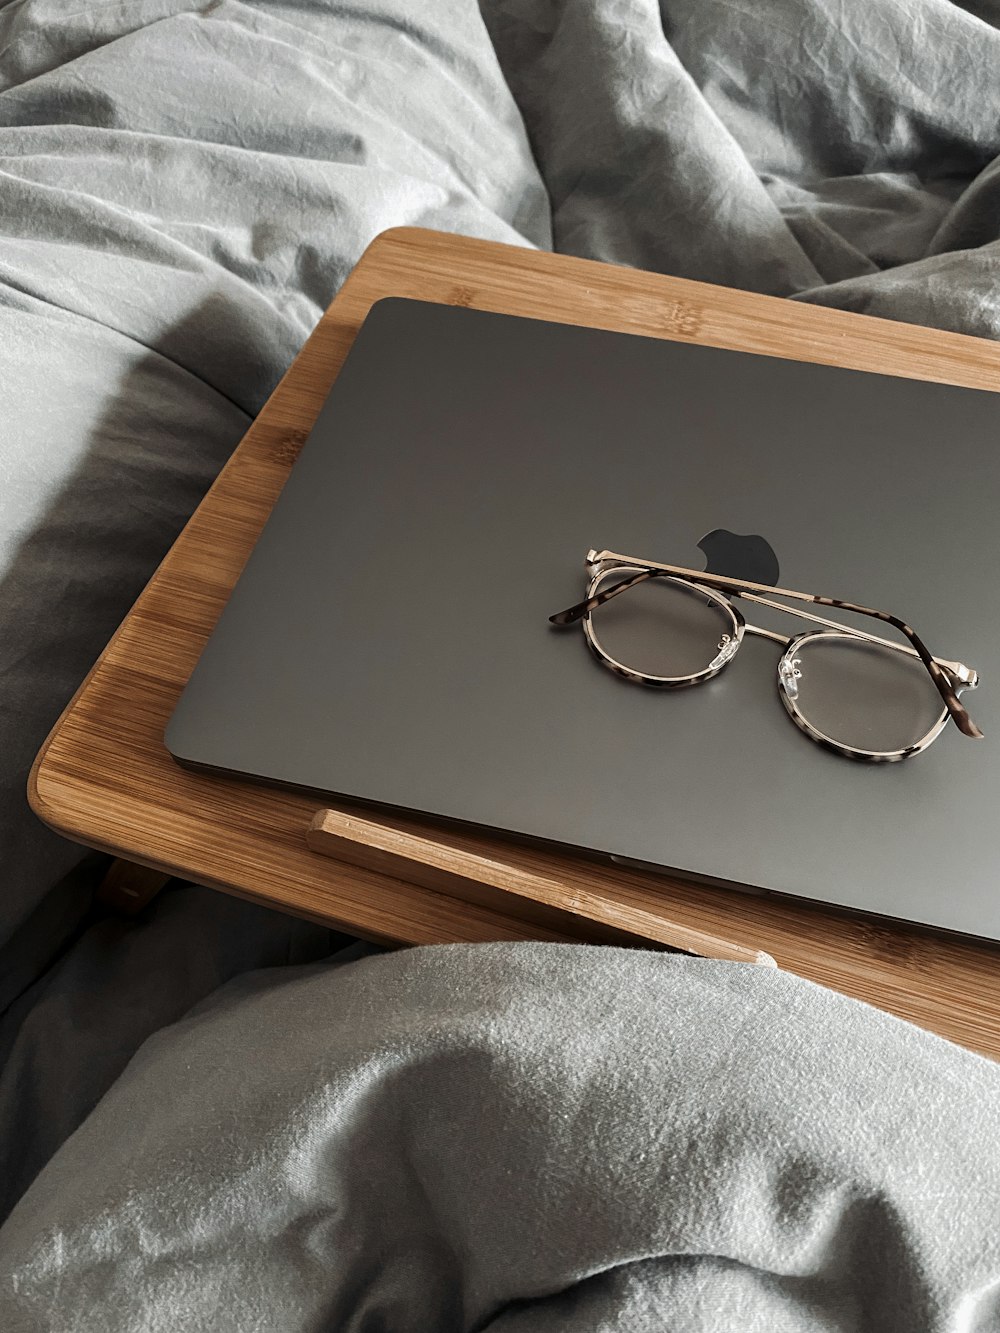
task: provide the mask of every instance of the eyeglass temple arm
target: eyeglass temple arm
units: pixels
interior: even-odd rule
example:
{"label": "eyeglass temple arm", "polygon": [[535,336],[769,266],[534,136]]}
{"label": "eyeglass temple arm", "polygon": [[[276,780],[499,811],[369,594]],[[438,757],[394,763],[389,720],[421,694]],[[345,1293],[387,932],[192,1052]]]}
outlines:
{"label": "eyeglass temple arm", "polygon": [[[858,629],[804,611],[791,608],[756,594],[743,593],[738,595],[751,602],[784,612],[793,616],[852,636],[919,660],[916,650],[908,645],[894,642]],[[977,672],[959,662],[934,657],[936,661],[947,674],[953,688],[976,688],[978,681]],[[788,636],[774,635],[775,640],[787,644],[791,641]]]}
{"label": "eyeglass temple arm", "polygon": [[618,561],[627,566],[643,566],[637,573],[617,584],[549,618],[551,623],[561,626],[573,624],[614,597],[640,582],[659,573],[673,574],[736,593],[764,592],[873,617],[892,625],[905,635],[928,671],[951,717],[962,733],[970,738],[981,739],[983,734],[962,704],[946,673],[910,626],[891,614],[848,602],[750,582],[702,571],[637,560],[617,553],[603,551],[588,553],[588,563],[593,567]]}
{"label": "eyeglass temple arm", "polygon": [[641,582],[655,575],[658,571],[651,569],[644,569],[619,583],[578,603],[571,607],[549,617],[550,623],[559,626],[568,626],[584,618],[588,614],[621,593]]}

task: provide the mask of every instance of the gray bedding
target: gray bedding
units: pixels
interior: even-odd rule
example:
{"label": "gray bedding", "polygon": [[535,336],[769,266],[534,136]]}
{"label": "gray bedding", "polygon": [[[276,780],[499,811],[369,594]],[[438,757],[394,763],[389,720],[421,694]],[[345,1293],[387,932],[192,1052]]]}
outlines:
{"label": "gray bedding", "polygon": [[[34,822],[22,796],[28,765],[51,723],[367,242],[385,226],[414,222],[990,336],[1000,333],[1000,5],[925,0],[482,0],[242,3],[237,0],[135,0],[82,6],[57,0],[0,3],[0,1014],[0,1208],[9,1208],[87,1113],[0,1233],[0,1328],[475,1328],[762,1328],[976,1330],[1000,1327],[996,1187],[1000,1092],[993,1066],[785,977],[586,950],[433,951],[294,975],[286,964],[323,958],[339,943],[326,932],[179,884],[137,923],[104,920],[88,904],[102,865]],[[501,1129],[469,1112],[447,1154],[450,1098],[435,1089],[436,1073],[482,1108],[503,1101],[506,1177],[474,1171]],[[142,1041],[239,972],[278,965],[150,1044],[112,1087]],[[269,1283],[244,1278],[250,1253]],[[335,1221],[348,1203],[358,1231]]]}
{"label": "gray bedding", "polygon": [[387,1333],[801,1333],[987,1333],[1000,1327],[996,1218],[1000,1179],[997,1067],[851,1001],[771,970],[619,950],[539,944],[441,947],[239,979],[202,1009],[148,1042],[95,1112],[30,1189],[2,1232],[0,1325],[9,1333],[46,1330]]}

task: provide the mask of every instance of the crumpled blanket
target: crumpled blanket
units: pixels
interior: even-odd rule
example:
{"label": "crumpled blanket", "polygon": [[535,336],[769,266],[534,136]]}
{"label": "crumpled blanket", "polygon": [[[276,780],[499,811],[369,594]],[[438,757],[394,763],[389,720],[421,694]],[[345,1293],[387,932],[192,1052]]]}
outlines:
{"label": "crumpled blanket", "polygon": [[[65,0],[7,0],[0,4],[0,1213],[80,1123],[144,1040],[226,979],[251,967],[322,957],[335,944],[326,933],[192,887],[172,889],[141,921],[111,924],[87,910],[100,865],[48,832],[29,815],[23,795],[29,762],[58,713],[372,235],[396,223],[419,223],[995,337],[1000,326],[1000,7],[995,0],[135,0],[71,6]],[[827,1320],[827,1327],[989,1328],[986,1224],[943,1288],[966,1292],[950,1323]],[[952,1221],[883,1250],[902,1293],[921,1282]],[[969,1105],[967,1070],[988,1068],[931,1041],[953,1092],[939,1100],[941,1124],[986,1112]],[[22,1214],[4,1302],[75,1262],[70,1247],[33,1269]],[[790,1009],[789,1040],[803,1053],[833,1038],[810,1006]],[[679,1078],[669,1085],[713,1115],[713,1087]],[[793,982],[748,972],[749,1006]],[[525,1055],[523,1082],[543,1076],[535,1055]],[[726,1034],[699,1030],[711,1051]],[[853,1158],[837,1178],[854,1189]]]}
{"label": "crumpled blanket", "polygon": [[280,1330],[284,1333],[660,1333],[983,1333],[1000,1327],[1000,1067],[862,1005],[770,969],[587,946],[497,944],[432,948],[242,978],[146,1044],[94,1113],[40,1176],[0,1233],[0,1325],[8,1333]]}

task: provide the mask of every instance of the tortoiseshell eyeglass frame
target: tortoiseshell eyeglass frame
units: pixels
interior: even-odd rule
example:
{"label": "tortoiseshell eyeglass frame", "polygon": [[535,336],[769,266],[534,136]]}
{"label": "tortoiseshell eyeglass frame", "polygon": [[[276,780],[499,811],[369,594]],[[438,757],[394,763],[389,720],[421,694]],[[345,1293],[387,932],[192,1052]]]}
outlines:
{"label": "tortoiseshell eyeglass frame", "polygon": [[[786,648],[778,669],[779,694],[794,722],[814,741],[838,754],[868,762],[892,762],[906,758],[927,748],[944,728],[949,715],[963,734],[976,740],[984,736],[959,699],[959,691],[978,687],[978,673],[961,663],[934,657],[911,627],[895,615],[850,602],[643,559],[606,550],[590,550],[587,555],[588,595],[583,601],[550,617],[551,624],[565,627],[582,620],[588,645],[601,662],[613,671],[639,683],[670,688],[701,684],[719,673],[734,658],[746,631],[774,640]],[[868,642],[921,660],[945,706],[939,719],[927,734],[903,750],[873,751],[849,746],[819,731],[799,712],[796,703],[798,668],[795,653],[803,644],[834,631],[833,635]],[[670,580],[696,589],[730,616],[734,633],[723,637],[717,656],[700,673],[679,677],[656,677],[634,670],[612,658],[597,641],[590,623],[591,612],[648,578],[669,575]],[[897,629],[908,639],[908,646],[773,601],[774,596],[831,607],[883,621]],[[748,624],[730,597],[738,597],[825,627],[820,631],[807,631],[791,638]],[[627,575],[602,591],[602,582],[613,573]]]}

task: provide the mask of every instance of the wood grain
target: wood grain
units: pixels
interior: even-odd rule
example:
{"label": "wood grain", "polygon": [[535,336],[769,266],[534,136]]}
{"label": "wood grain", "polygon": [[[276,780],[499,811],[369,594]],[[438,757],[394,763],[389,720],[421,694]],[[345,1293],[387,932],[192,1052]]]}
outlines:
{"label": "wood grain", "polygon": [[664,911],[653,912],[617,902],[611,907],[604,895],[591,893],[561,875],[553,877],[512,864],[509,856],[462,848],[442,843],[438,836],[397,828],[379,821],[325,808],[316,814],[305,838],[311,849],[340,861],[380,872],[448,895],[452,898],[504,910],[516,909],[519,919],[534,926],[563,931],[582,940],[608,944],[662,946],[705,957],[774,967],[771,956],[672,921]]}
{"label": "wood grain", "polygon": [[[38,815],[69,837],[135,861],[389,944],[524,938],[581,938],[583,914],[569,903],[555,930],[522,919],[516,896],[500,899],[502,910],[318,855],[306,845],[306,832],[320,802],[305,795],[186,771],[174,764],[161,742],[166,722],[371,303],[389,294],[994,390],[1000,388],[1000,347],[990,342],[585,261],[413,229],[396,229],[376,238],[51,734],[32,771],[29,796]],[[634,936],[636,913],[658,916],[774,955],[779,966],[889,1010],[990,1056],[1000,1056],[1000,1002],[996,946],[793,901],[712,888],[409,820],[385,820],[386,825],[431,837],[443,848],[489,856],[515,869],[571,885],[577,901],[599,902],[604,925]]]}

